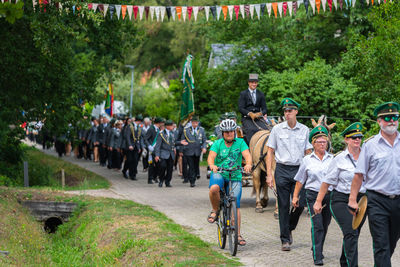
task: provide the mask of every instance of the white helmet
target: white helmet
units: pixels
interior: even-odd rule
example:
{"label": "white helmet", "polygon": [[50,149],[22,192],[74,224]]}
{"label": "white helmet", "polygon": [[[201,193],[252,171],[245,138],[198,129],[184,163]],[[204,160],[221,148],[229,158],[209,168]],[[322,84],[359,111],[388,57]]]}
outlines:
{"label": "white helmet", "polygon": [[237,126],[236,122],[234,120],[228,119],[226,119],[222,121],[219,126],[222,132],[232,131],[236,130]]}

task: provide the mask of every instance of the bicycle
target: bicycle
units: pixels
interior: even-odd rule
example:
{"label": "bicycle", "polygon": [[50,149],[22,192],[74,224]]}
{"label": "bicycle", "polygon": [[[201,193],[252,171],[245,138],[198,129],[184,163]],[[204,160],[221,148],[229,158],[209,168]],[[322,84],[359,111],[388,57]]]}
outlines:
{"label": "bicycle", "polygon": [[222,168],[221,167],[218,169],[218,173],[229,172],[229,187],[228,194],[225,193],[225,188],[220,188],[220,200],[219,215],[217,220],[217,224],[218,242],[221,249],[225,249],[227,236],[229,237],[229,247],[231,255],[235,256],[237,252],[238,240],[238,217],[237,212],[236,197],[233,196],[232,185],[231,177],[233,172],[240,170],[243,172],[243,167],[238,167],[230,169]]}

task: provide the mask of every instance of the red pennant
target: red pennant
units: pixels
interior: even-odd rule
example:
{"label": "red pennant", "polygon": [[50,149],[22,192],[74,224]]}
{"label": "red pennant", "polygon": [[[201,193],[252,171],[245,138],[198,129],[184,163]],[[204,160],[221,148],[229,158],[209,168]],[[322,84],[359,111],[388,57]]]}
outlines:
{"label": "red pennant", "polygon": [[251,16],[250,15],[250,5],[244,5],[244,8],[246,16],[247,17]]}
{"label": "red pennant", "polygon": [[[339,4],[341,11],[343,8],[343,0],[339,0]],[[373,3],[373,0],[372,1]]]}
{"label": "red pennant", "polygon": [[239,5],[235,5],[234,7],[236,18],[237,21],[238,19],[240,8],[240,6]]}
{"label": "red pennant", "polygon": [[149,6],[145,6],[145,12],[146,20],[148,20],[149,15],[149,11],[150,7]]}
{"label": "red pennant", "polygon": [[134,16],[135,21],[137,19],[138,7],[139,6],[133,6]]}
{"label": "red pennant", "polygon": [[88,3],[88,10],[91,10],[93,6],[93,4],[92,3]]}
{"label": "red pennant", "polygon": [[291,4],[293,4],[293,12],[294,16],[296,16],[297,8],[297,1],[295,1]]}
{"label": "red pennant", "polygon": [[193,7],[187,7],[188,16],[189,20],[191,19],[192,11],[193,11]]}
{"label": "red pennant", "polygon": [[285,15],[286,17],[286,13],[288,6],[287,2],[284,2],[282,6],[283,6],[284,17]]}
{"label": "red pennant", "polygon": [[331,13],[332,11],[332,0],[326,0],[328,1],[328,5]]}

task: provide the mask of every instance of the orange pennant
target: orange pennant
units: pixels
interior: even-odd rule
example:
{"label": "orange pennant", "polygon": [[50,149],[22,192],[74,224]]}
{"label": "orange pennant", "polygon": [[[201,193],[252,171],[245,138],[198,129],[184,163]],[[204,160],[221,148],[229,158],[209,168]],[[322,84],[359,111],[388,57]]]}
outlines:
{"label": "orange pennant", "polygon": [[127,7],[127,5],[122,5],[122,18],[124,19],[126,15]]}
{"label": "orange pennant", "polygon": [[321,0],[315,0],[316,5],[317,7],[317,11],[319,15],[320,12],[320,8]]}
{"label": "orange pennant", "polygon": [[272,4],[273,9],[275,16],[276,19],[277,17],[277,10],[278,4],[279,3],[275,2],[273,3]]}
{"label": "orange pennant", "polygon": [[372,5],[374,5],[374,0],[371,0]]}
{"label": "orange pennant", "polygon": [[222,6],[223,16],[224,14],[224,19],[225,21],[227,17],[228,7],[226,6]]}
{"label": "orange pennant", "polygon": [[180,6],[176,6],[176,12],[179,20],[181,20],[182,11],[182,7]]}

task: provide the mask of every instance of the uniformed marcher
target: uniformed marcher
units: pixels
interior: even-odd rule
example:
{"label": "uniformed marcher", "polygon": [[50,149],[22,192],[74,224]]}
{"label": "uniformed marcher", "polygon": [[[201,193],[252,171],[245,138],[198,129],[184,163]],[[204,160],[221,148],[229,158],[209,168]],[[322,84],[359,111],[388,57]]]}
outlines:
{"label": "uniformed marcher", "polygon": [[114,129],[114,125],[116,121],[113,117],[110,121],[110,123],[107,127],[106,130],[105,139],[105,143],[107,150],[107,168],[110,169],[111,169],[113,164],[112,161],[113,157],[112,156],[112,148],[111,150],[109,149],[110,145],[110,140],[113,134]]}
{"label": "uniformed marcher", "polygon": [[[347,207],[352,181],[354,176],[354,172],[361,150],[360,148],[363,135],[362,132],[362,124],[357,121],[346,128],[341,134],[344,138],[346,145],[345,150],[336,155],[330,165],[321,185],[317,198],[313,207],[314,212],[318,214],[322,211],[323,202],[326,198],[326,194],[330,185],[333,187],[332,193],[330,195],[330,205],[325,210],[329,208],[334,218],[338,224],[343,234],[342,252],[340,259],[340,267],[354,267],[358,266],[358,239],[364,220],[356,230],[352,229],[352,223],[353,217],[348,211]],[[363,185],[357,198],[357,202],[363,196],[365,192]]]}
{"label": "uniformed marcher", "polygon": [[206,154],[206,136],[204,128],[199,126],[199,116],[193,116],[191,120],[191,127],[185,127],[183,131],[183,136],[180,137],[184,140],[189,144],[183,146],[183,154],[186,158],[189,166],[189,174],[188,176],[190,184],[190,187],[194,187],[197,177],[197,172],[199,165],[200,157],[201,153]]}
{"label": "uniformed marcher", "polygon": [[159,163],[159,187],[162,187],[164,182],[166,187],[172,187],[171,182],[173,169],[173,165],[175,157],[175,152],[176,154],[175,147],[176,137],[173,132],[173,121],[167,120],[165,123],[165,129],[159,133],[159,137],[157,138],[156,143],[154,150],[155,157],[155,161]]}
{"label": "uniformed marcher", "polygon": [[120,170],[122,161],[121,160],[122,153],[121,153],[122,133],[122,127],[123,121],[119,120],[115,122],[115,126],[112,130],[112,132],[110,138],[109,146],[109,150],[112,154],[112,164],[111,166],[113,169]]}
{"label": "uniformed marcher", "polygon": [[397,242],[400,237],[400,180],[400,135],[398,131],[398,124],[400,104],[395,102],[387,102],[380,105],[374,110],[374,114],[380,127],[380,132],[368,141],[364,143],[358,160],[354,178],[352,183],[348,206],[353,209],[352,213],[358,209],[357,197],[363,181],[368,199],[367,206],[367,211],[369,226],[373,241],[374,264],[378,267],[391,267],[391,257],[394,253]]}
{"label": "uniformed marcher", "polygon": [[267,125],[263,117],[263,116],[267,114],[267,110],[265,96],[261,91],[256,89],[258,84],[258,74],[249,74],[248,89],[241,92],[239,99],[239,110],[242,115],[242,119],[243,131],[245,135],[245,141],[249,144],[252,136],[261,129],[267,129]]}
{"label": "uniformed marcher", "polygon": [[94,163],[99,161],[99,149],[98,151],[99,146],[98,133],[98,129],[99,123],[97,119],[93,119],[95,120],[92,120],[93,124],[92,128],[90,130],[88,135],[87,142],[89,145],[90,143],[93,148]]}
{"label": "uniformed marcher", "polygon": [[[148,160],[149,154],[147,152],[147,147],[144,147],[145,150],[146,148],[146,153],[142,153],[143,173],[144,171],[145,173],[148,169],[149,165]],[[151,121],[147,116],[145,119],[144,117],[142,130],[143,132],[143,136],[146,136],[146,134],[151,125]]]}
{"label": "uniformed marcher", "polygon": [[158,163],[154,161],[154,149],[156,142],[159,137],[160,129],[164,123],[163,119],[159,117],[158,117],[154,119],[154,124],[150,126],[150,127],[146,133],[146,135],[144,141],[145,144],[148,149],[149,159],[148,179],[148,183],[152,185],[153,181],[157,183],[159,182],[157,178],[158,176]]}
{"label": "uniformed marcher", "polygon": [[[298,207],[300,191],[304,185],[307,205],[311,220],[311,230],[312,248],[314,264],[318,266],[323,265],[323,248],[325,239],[331,219],[331,213],[329,208],[324,208],[319,214],[314,214],[314,210],[312,208],[315,202],[323,179],[327,173],[328,168],[333,159],[333,155],[327,152],[328,144],[328,130],[323,126],[316,126],[310,133],[309,141],[314,146],[314,152],[304,157],[297,173],[294,179],[296,183],[292,201],[292,205],[296,208]],[[329,205],[329,197],[327,194],[322,201],[322,205]]]}
{"label": "uniformed marcher", "polygon": [[128,159],[128,142],[126,136],[129,134],[130,130],[129,126],[132,120],[128,117],[126,117],[124,121],[123,126],[121,131],[122,137],[121,150],[123,165],[122,171],[123,177],[127,179],[129,178],[127,172],[129,168]]}
{"label": "uniformed marcher", "polygon": [[127,148],[128,146],[127,155],[127,159],[129,170],[129,176],[131,180],[136,180],[137,171],[137,167],[140,159],[140,155],[143,150],[144,146],[144,137],[141,125],[141,121],[143,120],[142,114],[135,117],[135,122],[130,123],[126,132]]}
{"label": "uniformed marcher", "polygon": [[267,160],[267,182],[269,187],[273,187],[273,180],[272,165],[274,156],[276,161],[275,180],[278,198],[280,237],[283,251],[290,251],[293,240],[291,232],[296,228],[298,221],[306,203],[303,189],[300,193],[299,207],[289,213],[290,203],[290,197],[293,193],[296,181],[294,179],[302,159],[304,155],[310,153],[312,146],[308,141],[309,133],[308,127],[298,122],[296,118],[300,104],[290,98],[286,98],[281,101],[281,106],[284,112],[285,121],[273,127],[267,143],[268,149]]}
{"label": "uniformed marcher", "polygon": [[104,166],[106,165],[107,155],[107,151],[105,143],[106,133],[106,129],[108,125],[108,120],[106,117],[102,117],[101,119],[101,123],[98,128],[98,132],[97,132],[99,143],[99,156],[100,166]]}

